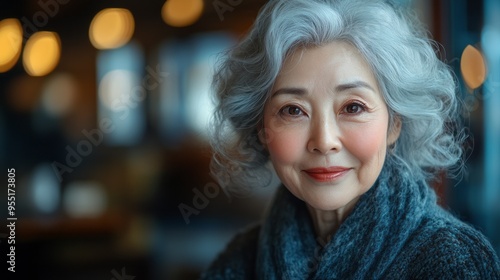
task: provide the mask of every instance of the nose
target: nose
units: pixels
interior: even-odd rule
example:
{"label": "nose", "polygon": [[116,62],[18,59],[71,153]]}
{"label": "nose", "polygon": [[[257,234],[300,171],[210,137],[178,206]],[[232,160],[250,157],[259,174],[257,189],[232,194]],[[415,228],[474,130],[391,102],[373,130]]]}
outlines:
{"label": "nose", "polygon": [[342,143],[340,139],[340,132],[339,128],[334,120],[330,119],[323,118],[313,122],[311,127],[309,139],[307,145],[309,152],[316,153],[324,154],[325,155],[332,152],[338,152],[342,147]]}

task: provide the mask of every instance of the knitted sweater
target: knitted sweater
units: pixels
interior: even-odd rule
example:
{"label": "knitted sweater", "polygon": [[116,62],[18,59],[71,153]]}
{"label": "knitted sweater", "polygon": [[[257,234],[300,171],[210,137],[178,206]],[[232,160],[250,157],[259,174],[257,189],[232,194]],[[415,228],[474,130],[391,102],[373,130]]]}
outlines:
{"label": "knitted sweater", "polygon": [[436,194],[425,182],[415,182],[403,173],[399,180],[389,179],[389,172],[383,171],[372,188],[360,198],[353,210],[327,244],[316,238],[311,219],[304,203],[293,196],[285,187],[281,187],[278,191],[269,212],[261,225],[255,226],[236,236],[230,243],[226,249],[203,275],[201,279],[500,279],[500,263],[490,244],[481,233],[455,218],[436,204]]}

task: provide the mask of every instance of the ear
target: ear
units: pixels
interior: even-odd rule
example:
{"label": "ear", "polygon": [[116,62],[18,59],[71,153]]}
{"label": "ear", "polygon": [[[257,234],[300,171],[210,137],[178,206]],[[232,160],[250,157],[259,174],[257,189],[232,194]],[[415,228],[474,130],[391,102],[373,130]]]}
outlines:
{"label": "ear", "polygon": [[387,144],[390,145],[394,144],[397,140],[399,138],[402,126],[402,122],[400,116],[396,115],[395,114],[392,127],[388,133],[387,140]]}

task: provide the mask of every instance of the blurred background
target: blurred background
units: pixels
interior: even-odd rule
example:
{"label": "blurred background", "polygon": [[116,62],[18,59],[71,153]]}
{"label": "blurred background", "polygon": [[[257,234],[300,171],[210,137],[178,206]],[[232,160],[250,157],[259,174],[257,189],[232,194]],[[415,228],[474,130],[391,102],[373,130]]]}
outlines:
{"label": "blurred background", "polygon": [[[218,54],[231,47],[248,31],[265,0],[88,0],[22,0],[0,2],[0,165],[4,180],[0,216],[0,253],[2,273],[7,271],[8,236],[7,217],[16,217],[16,276],[25,279],[157,279],[196,279],[236,232],[261,218],[278,183],[274,178],[267,187],[228,197],[209,174],[210,151],[207,121],[213,109],[210,93],[211,78]],[[412,8],[440,44],[440,56],[454,71],[460,83],[459,93],[464,102],[462,116],[470,137],[467,143],[467,172],[463,178],[449,179],[443,173],[443,180],[434,185],[440,197],[440,203],[460,218],[472,224],[486,235],[500,255],[500,93],[500,4],[495,0],[407,0],[395,2]],[[15,168],[15,213],[10,216],[7,207],[7,169]],[[17,279],[10,273],[0,279]]]}

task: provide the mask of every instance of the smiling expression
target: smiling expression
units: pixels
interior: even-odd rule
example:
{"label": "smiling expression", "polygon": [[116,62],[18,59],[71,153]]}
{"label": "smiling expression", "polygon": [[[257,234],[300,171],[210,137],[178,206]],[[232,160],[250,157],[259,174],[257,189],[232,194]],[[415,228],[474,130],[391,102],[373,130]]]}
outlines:
{"label": "smiling expression", "polygon": [[395,141],[399,135],[399,128],[388,134],[389,113],[371,68],[354,46],[345,42],[333,42],[322,46],[299,49],[287,58],[273,87],[272,94],[265,105],[263,126],[268,136],[267,140],[261,138],[269,153],[271,162],[282,182],[295,196],[304,201],[311,207],[320,210],[337,210],[347,206],[351,208],[361,195],[371,188],[379,175],[384,163],[387,146]]}

